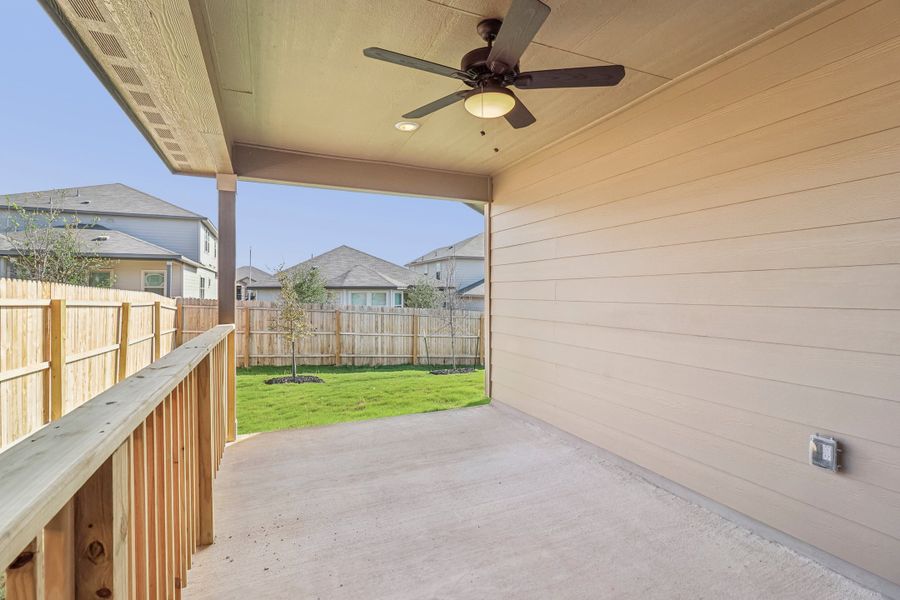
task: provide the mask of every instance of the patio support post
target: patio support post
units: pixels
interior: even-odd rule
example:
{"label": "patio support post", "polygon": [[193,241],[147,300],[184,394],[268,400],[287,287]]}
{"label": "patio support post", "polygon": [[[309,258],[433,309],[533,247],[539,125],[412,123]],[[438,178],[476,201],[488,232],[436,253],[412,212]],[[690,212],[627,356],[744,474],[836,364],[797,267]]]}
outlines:
{"label": "patio support post", "polygon": [[[219,233],[218,256],[218,324],[235,324],[236,249],[236,174],[217,174],[216,179],[218,194],[218,223]],[[236,389],[235,334],[233,330],[229,335],[226,347],[227,356],[226,377],[227,386],[226,419],[226,440],[233,441],[236,437]]]}
{"label": "patio support post", "polygon": [[236,176],[232,174],[217,174],[216,179],[218,194],[218,223],[219,235],[218,258],[218,324],[235,324],[235,316],[236,223],[235,214],[236,188]]}

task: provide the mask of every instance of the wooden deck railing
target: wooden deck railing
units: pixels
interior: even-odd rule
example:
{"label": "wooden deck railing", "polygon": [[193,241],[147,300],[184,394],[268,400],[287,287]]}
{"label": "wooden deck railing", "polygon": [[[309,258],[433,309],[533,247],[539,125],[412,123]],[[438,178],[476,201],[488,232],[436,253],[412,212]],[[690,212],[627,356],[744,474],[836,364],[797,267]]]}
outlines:
{"label": "wooden deck railing", "polygon": [[218,325],[4,451],[0,456],[0,565],[7,565],[7,600],[40,598],[66,600],[76,598],[179,598],[196,548],[213,542],[213,482],[227,439],[234,436],[234,390],[228,367],[233,367],[234,325]]}

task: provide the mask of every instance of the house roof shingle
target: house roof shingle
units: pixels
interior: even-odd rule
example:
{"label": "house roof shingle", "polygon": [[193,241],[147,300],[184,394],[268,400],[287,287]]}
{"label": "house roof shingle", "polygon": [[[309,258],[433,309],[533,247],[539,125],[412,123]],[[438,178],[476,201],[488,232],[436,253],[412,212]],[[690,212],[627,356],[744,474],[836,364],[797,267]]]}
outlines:
{"label": "house roof shingle", "polygon": [[484,258],[484,234],[480,233],[450,245],[437,248],[407,263],[407,265],[411,265],[440,260],[452,256],[460,258]]}
{"label": "house roof shingle", "polygon": [[[252,288],[281,288],[280,284],[275,276],[267,272],[252,266],[241,266],[236,269],[236,281],[246,285]],[[252,276],[252,283],[250,280]]]}
{"label": "house roof shingle", "polygon": [[419,279],[420,275],[406,268],[347,246],[343,245],[290,267],[288,271],[300,268],[315,267],[319,269],[326,281],[326,288],[404,288],[415,283]]}
{"label": "house roof shingle", "polygon": [[107,214],[153,216],[186,219],[197,219],[209,222],[206,217],[180,207],[159,198],[120,183],[98,185],[10,194],[0,196],[5,204],[14,204],[23,208],[46,210],[52,208],[66,213],[85,212]]}

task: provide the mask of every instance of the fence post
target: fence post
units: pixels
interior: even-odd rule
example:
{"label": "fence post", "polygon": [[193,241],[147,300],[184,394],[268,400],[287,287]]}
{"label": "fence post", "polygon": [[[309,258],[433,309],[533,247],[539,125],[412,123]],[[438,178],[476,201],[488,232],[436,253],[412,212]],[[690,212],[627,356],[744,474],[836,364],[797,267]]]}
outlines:
{"label": "fence post", "polygon": [[50,346],[51,350],[50,371],[50,378],[51,384],[49,409],[48,414],[49,420],[59,419],[63,413],[65,388],[66,346],[67,317],[66,310],[66,301],[62,299],[52,299],[50,304],[51,310],[51,323]]}
{"label": "fence post", "polygon": [[243,350],[243,363],[245,368],[250,367],[251,327],[251,311],[249,305],[245,305],[243,313],[244,321]]}
{"label": "fence post", "polygon": [[419,317],[417,309],[413,309],[411,330],[412,346],[411,351],[412,363],[414,366],[418,364],[418,347]]}
{"label": "fence post", "polygon": [[175,345],[179,346],[183,344],[183,333],[184,327],[183,323],[184,319],[184,306],[182,297],[178,297],[176,300],[176,322]]}
{"label": "fence post", "polygon": [[212,405],[210,355],[206,355],[196,367],[197,395],[197,434],[198,486],[197,491],[198,513],[198,545],[211,545],[214,540],[214,528],[213,515],[214,501],[213,496],[214,456],[215,452],[213,434],[213,409]]}
{"label": "fence post", "polygon": [[161,301],[155,301],[153,305],[153,336],[154,334],[153,343],[153,360],[156,361],[161,357]]}
{"label": "fence post", "polygon": [[131,302],[123,302],[121,306],[120,315],[120,327],[118,359],[118,376],[117,381],[123,381],[127,376],[127,362],[129,339],[129,327]]}
{"label": "fence post", "polygon": [[334,324],[335,336],[334,343],[335,349],[334,364],[337,366],[341,365],[341,314],[340,310],[336,308],[334,311]]}
{"label": "fence post", "polygon": [[484,364],[484,315],[482,314],[479,319],[478,347],[478,356],[479,364]]}

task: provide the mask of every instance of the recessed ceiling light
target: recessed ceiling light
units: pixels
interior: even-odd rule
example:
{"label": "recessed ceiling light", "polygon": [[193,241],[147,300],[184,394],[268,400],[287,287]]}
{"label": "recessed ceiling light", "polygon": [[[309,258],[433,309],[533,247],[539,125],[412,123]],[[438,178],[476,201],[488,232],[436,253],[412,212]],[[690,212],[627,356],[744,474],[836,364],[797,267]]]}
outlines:
{"label": "recessed ceiling light", "polygon": [[395,128],[401,131],[406,132],[411,132],[417,130],[420,126],[418,123],[406,121],[401,121],[394,124]]}

